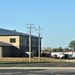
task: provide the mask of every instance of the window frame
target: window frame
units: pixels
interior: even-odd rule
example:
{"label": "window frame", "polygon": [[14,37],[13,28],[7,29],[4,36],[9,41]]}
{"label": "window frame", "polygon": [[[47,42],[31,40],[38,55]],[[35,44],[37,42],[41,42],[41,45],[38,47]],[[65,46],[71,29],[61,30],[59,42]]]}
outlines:
{"label": "window frame", "polygon": [[10,38],[10,43],[16,43],[16,38]]}

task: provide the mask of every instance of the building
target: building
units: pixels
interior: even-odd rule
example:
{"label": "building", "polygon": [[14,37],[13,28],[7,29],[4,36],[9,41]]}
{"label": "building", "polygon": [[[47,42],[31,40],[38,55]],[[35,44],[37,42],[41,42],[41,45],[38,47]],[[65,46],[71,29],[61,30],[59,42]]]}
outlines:
{"label": "building", "polygon": [[[27,56],[27,52],[29,52],[29,35],[24,33],[18,32],[15,30],[9,30],[0,28],[0,57],[26,57]],[[31,46],[33,56],[38,56],[38,37],[33,35],[31,37],[31,43],[32,41]],[[40,49],[41,51],[41,47],[40,45]],[[41,41],[40,43],[41,46]],[[41,38],[39,39],[41,40]]]}
{"label": "building", "polygon": [[64,56],[65,55],[71,55],[74,59],[75,57],[75,50],[70,50],[72,51],[68,51],[58,52],[51,52],[51,56],[53,57],[56,56],[60,58]]}

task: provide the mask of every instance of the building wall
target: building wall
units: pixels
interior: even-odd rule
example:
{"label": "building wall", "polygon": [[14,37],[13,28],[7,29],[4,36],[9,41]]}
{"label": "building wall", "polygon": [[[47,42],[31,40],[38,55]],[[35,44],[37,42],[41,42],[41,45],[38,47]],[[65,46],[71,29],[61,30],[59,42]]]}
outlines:
{"label": "building wall", "polygon": [[27,56],[26,53],[27,52],[29,51],[29,38],[26,36],[20,36],[20,48],[22,52],[22,56],[24,57]]}
{"label": "building wall", "polygon": [[32,48],[33,56],[38,56],[38,45],[39,47],[38,42],[38,38],[36,38],[32,37]]}
{"label": "building wall", "polygon": [[61,57],[64,56],[64,52],[51,52],[51,56],[54,57],[52,56],[57,55],[57,57]]}
{"label": "building wall", "polygon": [[[20,39],[20,47],[22,48],[19,48],[23,51],[23,55],[27,56],[26,52],[29,52],[29,37],[27,36],[21,36]],[[32,54],[33,56],[37,56],[38,54],[38,38],[34,37],[33,36],[31,40],[31,44],[32,48],[31,46]]]}
{"label": "building wall", "polygon": [[73,52],[73,58],[75,58],[75,52]]}
{"label": "building wall", "polygon": [[18,47],[11,46],[10,50],[11,52],[11,57],[22,57],[22,50],[17,48]]}
{"label": "building wall", "polygon": [[59,58],[62,54],[62,57],[65,53],[66,54],[72,55],[73,58],[75,58],[75,52],[69,51],[71,52],[51,52],[51,56],[57,55]]}
{"label": "building wall", "polygon": [[0,47],[0,57],[2,57],[2,47]]}
{"label": "building wall", "polygon": [[11,55],[11,53],[10,46],[1,46],[0,49],[0,57],[10,57]]}
{"label": "building wall", "polygon": [[[0,41],[11,44],[16,47],[19,48],[20,48],[20,42],[19,44],[20,41],[19,36],[0,36]],[[14,39],[12,38],[16,39],[16,42],[14,43],[10,43],[10,39]]]}
{"label": "building wall", "polygon": [[[20,48],[20,37],[18,36],[0,36],[0,41],[11,44],[12,46],[11,47],[7,46],[8,47],[1,47],[3,48],[2,51],[2,56],[5,57],[22,57],[22,52]],[[10,39],[15,39],[15,42],[13,43],[10,42]]]}
{"label": "building wall", "polygon": [[17,48],[13,46],[1,46],[0,49],[0,57],[22,57],[22,52]]}
{"label": "building wall", "polygon": [[2,49],[2,57],[11,57],[12,56],[10,48],[12,47],[8,46],[3,46]]}
{"label": "building wall", "polygon": [[[29,36],[0,36],[0,41],[7,43],[12,44],[13,45],[9,51],[9,48],[6,52],[4,48],[4,53],[6,53],[6,57],[9,53],[12,54],[9,56],[15,56],[15,57],[19,56],[23,57],[21,56],[27,56],[26,53],[27,52],[29,52]],[[38,38],[34,37],[32,37],[31,41],[31,45],[32,47],[31,46],[33,56],[38,56]],[[10,39],[15,39],[17,41],[13,43],[10,42]],[[40,48],[41,50],[41,46],[40,44]],[[11,51],[11,53],[9,52]],[[41,43],[41,42],[40,41],[40,43]],[[41,52],[41,51],[40,50],[40,52]]]}

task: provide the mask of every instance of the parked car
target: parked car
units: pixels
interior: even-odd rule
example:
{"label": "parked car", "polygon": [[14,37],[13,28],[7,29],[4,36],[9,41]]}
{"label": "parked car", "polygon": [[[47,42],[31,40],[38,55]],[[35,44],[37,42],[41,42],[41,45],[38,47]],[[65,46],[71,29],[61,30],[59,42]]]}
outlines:
{"label": "parked car", "polygon": [[72,55],[66,54],[60,59],[70,59],[68,60],[72,59]]}
{"label": "parked car", "polygon": [[57,59],[61,58],[56,55],[54,55],[53,58]]}

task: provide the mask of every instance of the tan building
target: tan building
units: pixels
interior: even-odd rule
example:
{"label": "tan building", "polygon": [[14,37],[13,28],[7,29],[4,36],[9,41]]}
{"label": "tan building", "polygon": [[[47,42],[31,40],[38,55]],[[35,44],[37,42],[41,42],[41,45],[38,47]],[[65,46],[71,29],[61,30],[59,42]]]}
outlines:
{"label": "tan building", "polygon": [[[15,31],[8,30],[0,28],[0,44],[1,42],[0,47],[0,57],[9,57],[7,56],[12,57],[23,57],[27,56],[26,52],[29,52],[29,35],[27,34]],[[32,36],[32,44],[31,42],[32,46],[32,51],[33,55],[37,56],[38,54],[38,37],[36,36]],[[41,45],[40,48],[41,50]],[[40,43],[41,43],[41,42],[40,41]]]}

